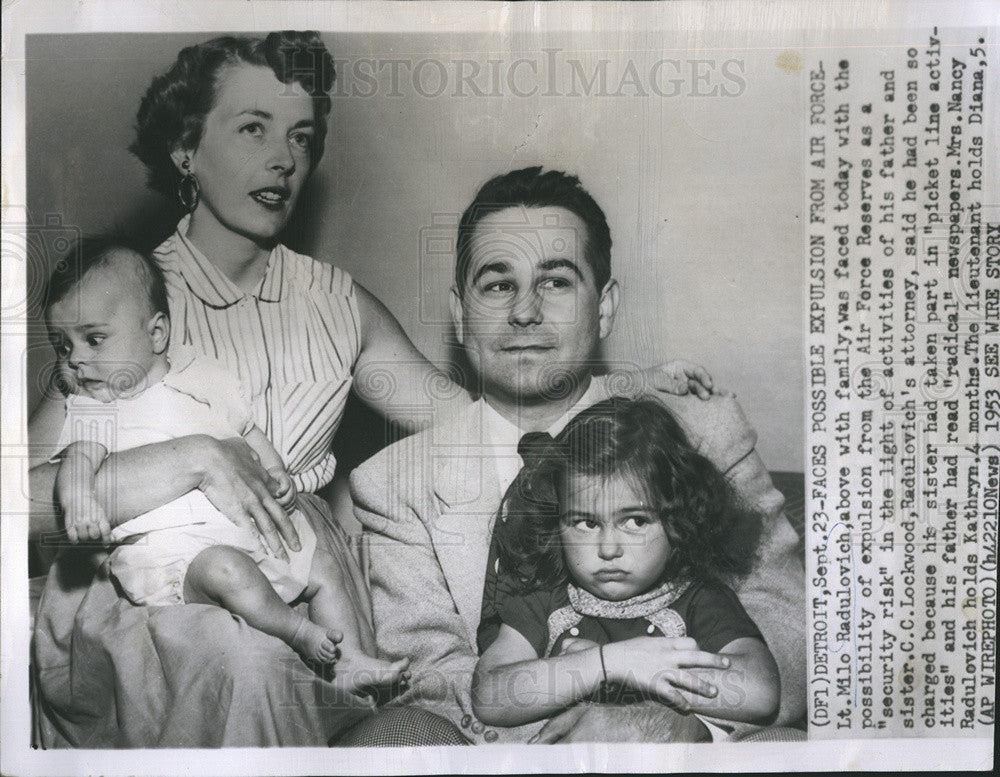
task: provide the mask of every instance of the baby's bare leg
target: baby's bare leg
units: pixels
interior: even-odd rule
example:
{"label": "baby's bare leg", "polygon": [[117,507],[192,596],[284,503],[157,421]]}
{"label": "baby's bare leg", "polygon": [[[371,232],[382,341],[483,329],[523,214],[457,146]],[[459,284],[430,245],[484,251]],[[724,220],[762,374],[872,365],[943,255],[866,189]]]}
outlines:
{"label": "baby's bare leg", "polygon": [[401,679],[409,664],[408,658],[392,662],[376,658],[376,649],[371,631],[356,611],[346,591],[350,581],[345,580],[341,565],[323,547],[317,547],[311,566],[309,584],[306,590],[311,620],[329,629],[339,629],[343,634],[341,645],[341,657],[337,667],[337,674],[352,688],[390,684]]}
{"label": "baby's bare leg", "polygon": [[191,563],[185,576],[184,589],[184,602],[216,604],[242,617],[254,628],[283,640],[306,658],[328,663],[336,661],[339,634],[304,618],[282,600],[253,560],[237,548],[220,545],[202,550]]}

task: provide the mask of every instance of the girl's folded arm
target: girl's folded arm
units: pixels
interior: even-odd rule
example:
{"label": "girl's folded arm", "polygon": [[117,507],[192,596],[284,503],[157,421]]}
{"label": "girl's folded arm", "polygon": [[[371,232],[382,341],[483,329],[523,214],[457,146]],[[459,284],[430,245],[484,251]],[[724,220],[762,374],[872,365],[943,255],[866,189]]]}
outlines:
{"label": "girl's folded arm", "polygon": [[598,649],[592,648],[541,660],[526,638],[508,625],[502,624],[497,638],[479,660],[473,677],[473,708],[478,720],[490,725],[515,726],[549,717],[594,692],[599,686],[603,677]]}
{"label": "girl's folded arm", "polygon": [[691,711],[727,720],[763,724],[770,722],[777,713],[780,696],[780,683],[777,667],[771,652],[761,639],[747,637],[734,640],[719,651],[720,655],[725,655],[730,661],[729,669],[692,669],[699,677],[715,685],[719,691],[716,698],[709,700],[681,691],[691,704]]}

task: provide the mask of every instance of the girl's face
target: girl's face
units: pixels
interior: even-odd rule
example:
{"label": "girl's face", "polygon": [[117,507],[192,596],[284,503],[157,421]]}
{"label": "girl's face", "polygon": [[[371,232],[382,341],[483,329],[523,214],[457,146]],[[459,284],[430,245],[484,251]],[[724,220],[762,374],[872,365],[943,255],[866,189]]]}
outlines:
{"label": "girl's face", "polygon": [[287,223],[310,170],[315,120],[313,103],[308,93],[297,83],[284,84],[266,67],[243,64],[224,68],[219,77],[215,105],[205,117],[200,143],[193,151],[178,150],[173,157],[178,166],[186,158],[200,186],[200,201],[192,216],[191,233],[207,236],[222,231],[233,232],[258,242],[265,242],[274,238]]}
{"label": "girl's face", "polygon": [[662,523],[643,494],[636,490],[630,480],[619,475],[604,477],[585,475],[571,475],[568,480],[560,531],[567,572],[574,583],[603,600],[620,601],[649,591],[659,583],[671,553],[671,548]]}

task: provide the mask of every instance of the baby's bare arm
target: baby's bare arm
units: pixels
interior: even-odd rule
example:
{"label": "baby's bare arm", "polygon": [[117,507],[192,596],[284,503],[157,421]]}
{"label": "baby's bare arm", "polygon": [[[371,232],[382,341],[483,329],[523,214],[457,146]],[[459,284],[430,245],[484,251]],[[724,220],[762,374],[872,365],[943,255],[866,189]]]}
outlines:
{"label": "baby's bare arm", "polygon": [[[162,505],[198,487],[211,458],[204,452],[220,444],[204,434],[144,446],[109,455],[98,468],[95,480],[96,497],[107,513],[112,524],[116,525]],[[49,458],[56,449],[66,417],[65,402],[52,398],[45,398],[29,418],[28,436],[31,446],[29,481],[31,504],[29,532],[35,538],[59,532],[63,527],[58,519],[61,508],[57,485],[60,464],[50,462]]]}
{"label": "baby's bare arm", "polygon": [[95,489],[96,473],[108,453],[106,448],[98,443],[81,441],[72,443],[63,451],[56,478],[55,490],[65,521],[68,538],[71,543],[101,540],[105,545],[110,542],[111,527],[107,515],[96,498]]}
{"label": "baby's bare arm", "polygon": [[274,481],[268,489],[281,507],[287,511],[294,507],[297,494],[295,487],[285,467],[283,460],[271,442],[259,427],[255,426],[243,437],[258,456],[262,467],[270,474]]}
{"label": "baby's bare arm", "polygon": [[[258,462],[252,459],[250,447],[242,437],[218,440],[207,435],[190,435],[114,453],[107,457],[95,476],[96,497],[115,526],[199,488],[213,505],[237,525],[256,530],[279,557],[288,557],[281,540],[297,551],[300,547],[298,535],[282,508],[268,490],[270,479]],[[38,452],[29,459],[29,482],[31,505],[29,531],[32,538],[59,531],[56,485],[58,465],[47,462],[48,454],[57,447],[59,433],[66,416],[65,403],[52,398],[43,401],[30,417],[28,432],[32,451]]]}
{"label": "baby's bare arm", "polygon": [[284,469],[284,463],[281,457],[269,439],[259,427],[253,426],[251,430],[243,436],[246,441],[258,456],[261,464],[266,470],[270,470],[278,468]]}

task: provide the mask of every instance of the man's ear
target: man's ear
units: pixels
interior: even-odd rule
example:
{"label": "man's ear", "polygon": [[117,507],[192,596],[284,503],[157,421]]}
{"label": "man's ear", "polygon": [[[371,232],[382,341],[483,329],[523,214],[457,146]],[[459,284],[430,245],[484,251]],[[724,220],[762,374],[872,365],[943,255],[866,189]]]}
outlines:
{"label": "man's ear", "polygon": [[158,355],[163,353],[168,348],[170,333],[170,319],[162,312],[157,312],[150,319],[147,325],[148,331],[151,338],[154,352]]}
{"label": "man's ear", "polygon": [[620,288],[616,279],[611,278],[605,285],[602,291],[599,306],[599,322],[600,328],[599,333],[602,340],[608,337],[612,333],[614,320],[620,301]]}
{"label": "man's ear", "polygon": [[455,331],[456,340],[459,344],[464,346],[464,328],[463,324],[464,312],[463,302],[458,287],[453,285],[450,290],[449,301],[449,307]]}

